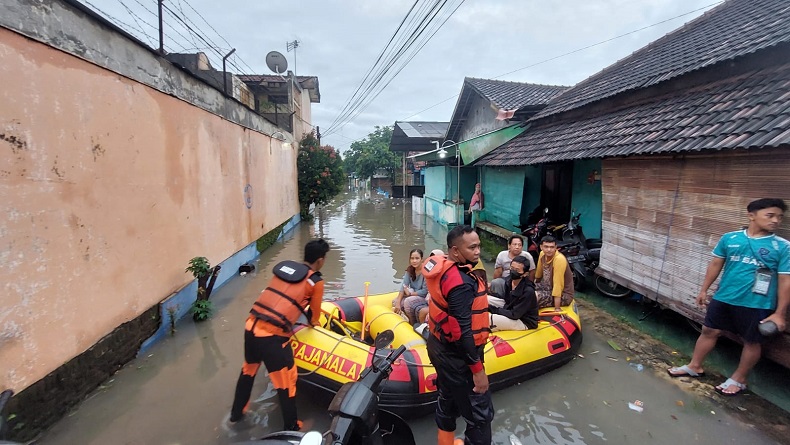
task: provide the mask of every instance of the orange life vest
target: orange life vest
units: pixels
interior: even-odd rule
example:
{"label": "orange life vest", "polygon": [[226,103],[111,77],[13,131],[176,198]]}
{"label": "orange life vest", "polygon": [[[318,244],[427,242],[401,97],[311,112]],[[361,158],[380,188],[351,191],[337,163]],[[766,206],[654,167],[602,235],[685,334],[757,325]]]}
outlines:
{"label": "orange life vest", "polygon": [[475,345],[480,346],[486,344],[490,331],[490,325],[486,285],[481,279],[471,272],[471,267],[458,264],[448,260],[444,257],[436,255],[428,258],[424,263],[422,273],[425,278],[430,296],[428,323],[430,332],[440,340],[454,342],[459,340],[461,333],[457,320],[448,313],[449,306],[446,297],[442,291],[442,282],[447,278],[445,273],[454,267],[458,268],[460,273],[466,274],[475,280],[477,287],[475,297],[472,304],[471,328]]}
{"label": "orange life vest", "polygon": [[292,261],[284,261],[277,264],[272,271],[274,275],[269,284],[262,292],[253,306],[250,313],[258,319],[272,326],[281,330],[286,334],[291,336],[293,325],[304,312],[305,308],[309,303],[312,293],[312,287],[322,279],[321,274],[312,270],[305,264]]}

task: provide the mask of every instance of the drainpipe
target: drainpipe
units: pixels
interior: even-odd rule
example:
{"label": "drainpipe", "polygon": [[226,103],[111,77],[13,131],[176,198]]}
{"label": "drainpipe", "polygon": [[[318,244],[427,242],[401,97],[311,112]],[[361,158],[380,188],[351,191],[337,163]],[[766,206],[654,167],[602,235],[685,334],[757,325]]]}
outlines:
{"label": "drainpipe", "polygon": [[229,53],[228,53],[224,56],[222,61],[223,65],[223,76],[224,92],[226,96],[228,93],[227,77],[226,66],[226,61],[228,57],[229,57],[236,51],[235,48],[232,48]]}

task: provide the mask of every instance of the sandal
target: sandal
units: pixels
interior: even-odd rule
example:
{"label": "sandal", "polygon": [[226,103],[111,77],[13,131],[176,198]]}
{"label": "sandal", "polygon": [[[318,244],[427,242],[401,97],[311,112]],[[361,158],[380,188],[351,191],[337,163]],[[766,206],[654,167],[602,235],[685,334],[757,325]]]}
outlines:
{"label": "sandal", "polygon": [[682,365],[684,366],[670,368],[667,371],[670,376],[674,378],[683,377],[688,377],[697,378],[704,377],[705,375],[704,371],[699,373],[694,371],[686,365]]}
{"label": "sandal", "polygon": [[[747,385],[736,381],[729,377],[725,382],[715,387],[715,390],[720,394],[726,396],[735,396],[743,392],[747,389]],[[730,387],[735,387],[739,389],[734,392],[726,392]]]}

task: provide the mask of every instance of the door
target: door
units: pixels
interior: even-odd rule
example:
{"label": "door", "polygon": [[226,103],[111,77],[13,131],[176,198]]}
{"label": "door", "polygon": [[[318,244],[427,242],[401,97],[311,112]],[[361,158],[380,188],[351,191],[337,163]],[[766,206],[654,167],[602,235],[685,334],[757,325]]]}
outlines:
{"label": "door", "polygon": [[572,197],[573,173],[573,162],[562,163],[545,165],[543,168],[543,174],[541,196],[541,206],[549,208],[549,220],[555,223],[566,223],[570,220]]}

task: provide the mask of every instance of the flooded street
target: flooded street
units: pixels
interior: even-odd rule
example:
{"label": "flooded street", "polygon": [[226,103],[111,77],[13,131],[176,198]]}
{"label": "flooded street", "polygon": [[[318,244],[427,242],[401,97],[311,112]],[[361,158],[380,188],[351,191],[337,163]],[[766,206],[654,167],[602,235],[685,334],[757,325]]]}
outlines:
{"label": "flooded street", "polygon": [[[325,299],[363,294],[365,281],[371,281],[370,293],[395,291],[407,265],[408,251],[416,246],[426,251],[444,247],[445,228],[418,215],[413,218],[409,202],[345,194],[317,212],[315,222],[301,225],[283,242],[274,245],[260,256],[255,274],[235,278],[212,294],[217,310],[211,320],[197,325],[187,318],[177,324],[175,335],[155,345],[147,356],[129,363],[84,402],[75,412],[55,425],[37,444],[228,444],[256,438],[282,427],[276,395],[263,370],[255,382],[252,407],[253,428],[228,427],[227,420],[242,359],[243,323],[254,300],[268,281],[273,264],[286,259],[301,259],[303,244],[313,237],[324,237],[332,247],[322,273],[326,281]],[[527,382],[495,393],[494,444],[659,444],[682,443],[705,444],[777,444],[757,428],[741,423],[709,399],[684,390],[656,374],[665,372],[648,368],[640,372],[628,365],[626,353],[614,349],[586,323],[581,310],[584,339],[580,356],[561,368]],[[323,430],[330,424],[326,409],[331,397],[302,384],[298,394],[299,413],[307,428]],[[419,443],[436,443],[436,429],[432,416],[408,420]],[[629,402],[643,401],[643,413],[629,408]],[[493,273],[493,265],[487,264],[488,273]]]}

